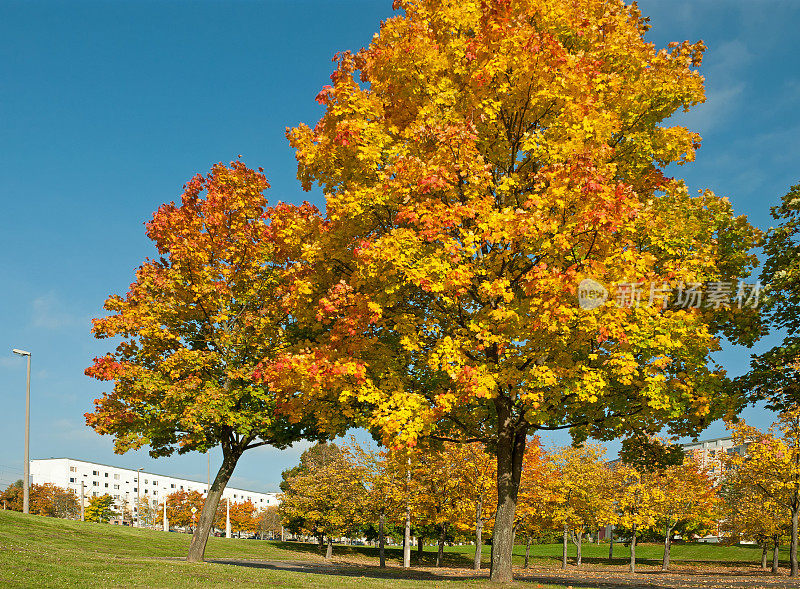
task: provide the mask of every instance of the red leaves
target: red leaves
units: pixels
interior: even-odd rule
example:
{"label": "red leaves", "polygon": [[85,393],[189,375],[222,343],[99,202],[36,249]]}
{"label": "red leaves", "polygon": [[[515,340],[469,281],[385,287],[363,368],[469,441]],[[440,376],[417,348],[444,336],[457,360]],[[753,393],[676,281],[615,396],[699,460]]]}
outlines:
{"label": "red leaves", "polygon": [[421,193],[428,194],[433,191],[447,188],[450,185],[447,179],[438,173],[434,173],[422,178],[418,183]]}
{"label": "red leaves", "polygon": [[93,365],[84,371],[85,375],[103,381],[111,381],[118,377],[122,372],[122,365],[118,362],[110,354],[102,357],[95,357]]}
{"label": "red leaves", "polygon": [[333,87],[329,85],[325,85],[317,95],[315,99],[318,103],[323,105],[327,104],[329,97],[333,91]]}

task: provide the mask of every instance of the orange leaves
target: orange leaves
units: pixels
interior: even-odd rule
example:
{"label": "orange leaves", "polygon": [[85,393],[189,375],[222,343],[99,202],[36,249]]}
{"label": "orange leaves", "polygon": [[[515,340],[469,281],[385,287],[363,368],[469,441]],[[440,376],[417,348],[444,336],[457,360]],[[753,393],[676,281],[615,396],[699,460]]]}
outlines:
{"label": "orange leaves", "polygon": [[300,416],[291,424],[286,417],[276,415],[276,394],[251,377],[259,362],[273,362],[296,335],[287,309],[303,275],[289,270],[293,260],[303,256],[309,235],[319,235],[323,223],[316,208],[306,203],[300,207],[279,204],[268,210],[263,192],[269,186],[262,172],[251,170],[238,161],[227,166],[217,163],[206,177],[198,175],[187,183],[179,205],[172,203],[160,207],[147,227],[147,236],[155,241],[162,258],[143,262],[126,296],[110,296],[105,305],[110,314],[93,322],[93,332],[97,338],[120,337],[121,341],[114,352],[97,359],[86,374],[113,383],[113,390],[95,402],[95,411],[86,415],[87,423],[100,433],[114,435],[117,452],[149,445],[154,455],[207,449],[237,436],[240,452],[258,437],[279,444],[294,441],[310,424]]}

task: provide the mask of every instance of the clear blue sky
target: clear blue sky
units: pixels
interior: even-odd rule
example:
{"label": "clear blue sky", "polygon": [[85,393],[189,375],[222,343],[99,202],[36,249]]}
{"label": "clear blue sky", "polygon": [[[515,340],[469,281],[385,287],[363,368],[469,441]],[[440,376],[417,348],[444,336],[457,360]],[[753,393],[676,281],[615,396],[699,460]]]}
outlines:
{"label": "clear blue sky", "polygon": [[[141,225],[161,203],[178,198],[183,182],[217,162],[234,160],[240,153],[247,165],[264,167],[272,184],[271,200],[322,202],[320,193],[303,194],[296,181],[294,156],[284,137],[284,128],[302,121],[313,125],[322,112],[313,97],[328,80],[335,51],[364,47],[391,11],[391,1],[153,2],[148,1],[54,2],[4,1],[0,21],[0,321],[0,486],[21,475],[25,381],[24,360],[11,355],[11,347],[33,351],[31,457],[66,456],[202,479],[206,473],[206,457],[188,456],[154,461],[143,452],[114,456],[110,440],[85,427],[83,416],[104,386],[82,375],[91,358],[107,349],[89,335],[89,318],[97,316],[108,293],[125,293],[138,263],[153,252]],[[672,40],[704,40],[709,47],[703,64],[709,102],[679,120],[704,135],[696,164],[673,170],[695,189],[708,187],[731,198],[737,210],[765,229],[770,225],[768,210],[800,177],[800,66],[797,49],[800,3],[795,0],[646,0],[639,4],[652,21],[651,40],[661,46]],[[244,456],[231,484],[261,490],[276,490],[281,470],[295,464],[302,448],[279,452],[264,448]],[[733,350],[719,356],[730,373],[738,374],[747,366],[748,350]],[[768,424],[772,416],[754,408],[746,416],[759,426]],[[722,435],[724,429],[715,424],[707,435]]]}

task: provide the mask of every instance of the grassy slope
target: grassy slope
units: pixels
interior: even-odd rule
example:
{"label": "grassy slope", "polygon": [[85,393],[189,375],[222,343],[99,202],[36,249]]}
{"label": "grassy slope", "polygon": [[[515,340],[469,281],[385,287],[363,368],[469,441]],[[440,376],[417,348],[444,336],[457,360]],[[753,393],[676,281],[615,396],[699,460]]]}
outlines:
{"label": "grassy slope", "polygon": [[[5,588],[30,587],[77,587],[96,586],[105,588],[120,587],[236,587],[266,584],[283,588],[348,588],[369,589],[387,587],[402,589],[421,589],[431,587],[452,587],[454,583],[466,589],[489,587],[488,583],[480,580],[444,579],[427,578],[423,580],[381,579],[281,571],[210,563],[194,564],[164,558],[185,556],[189,541],[188,535],[53,519],[0,510],[0,586]],[[211,537],[206,555],[208,559],[219,558],[278,560],[320,560],[311,546]],[[358,550],[337,548],[338,552],[362,553]],[[454,553],[456,559],[466,557]]]}

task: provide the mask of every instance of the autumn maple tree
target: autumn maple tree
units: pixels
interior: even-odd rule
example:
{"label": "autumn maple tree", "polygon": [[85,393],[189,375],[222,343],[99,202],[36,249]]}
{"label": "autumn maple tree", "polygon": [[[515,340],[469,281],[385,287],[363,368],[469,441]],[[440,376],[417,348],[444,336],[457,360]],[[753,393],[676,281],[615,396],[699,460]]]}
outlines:
{"label": "autumn maple tree", "polygon": [[639,471],[633,467],[623,464],[617,464],[614,471],[616,522],[630,532],[630,560],[629,569],[631,573],[636,573],[636,549],[638,537],[644,532],[654,528],[658,516],[656,505],[663,500],[663,493],[649,473]]}
{"label": "autumn maple tree", "polygon": [[[326,113],[314,127],[302,125],[287,131],[298,161],[298,176],[306,190],[318,184],[326,195],[326,215],[319,237],[300,252],[288,301],[309,331],[309,343],[298,346],[260,375],[281,392],[281,403],[291,414],[306,408],[334,422],[359,420],[393,445],[413,444],[424,437],[484,443],[497,457],[498,509],[493,533],[492,580],[505,581],[512,578],[513,526],[526,439],[540,430],[571,429],[576,440],[619,437],[635,430],[695,434],[725,409],[724,374],[708,360],[723,332],[731,341],[746,342],[757,335],[745,309],[723,294],[713,304],[687,305],[684,286],[713,282],[727,285],[746,276],[756,259],[749,252],[760,237],[744,218],[734,216],[730,202],[707,191],[692,198],[683,182],[664,175],[665,166],[693,161],[700,137],[685,128],[664,123],[673,113],[704,101],[703,80],[698,70],[704,46],[683,41],[658,50],[644,38],[648,25],[636,6],[617,0],[396,0],[400,14],[385,21],[369,46],[357,54],[339,53],[331,83],[316,96]],[[579,305],[578,284],[589,278],[607,287],[609,298],[593,309]]]}
{"label": "autumn maple tree", "polygon": [[101,523],[106,523],[117,514],[114,508],[114,498],[107,494],[97,496],[90,497],[84,512],[85,517],[85,521]]}
{"label": "autumn maple tree", "polygon": [[[778,421],[767,432],[763,432],[741,421],[732,426],[733,439],[737,445],[746,445],[746,454],[731,454],[727,461],[728,467],[736,472],[735,476],[747,492],[759,496],[764,508],[762,515],[769,519],[769,514],[776,510],[782,512],[785,518],[784,529],[790,529],[790,577],[798,576],[798,539],[800,524],[800,407],[780,413]],[[780,536],[775,532],[775,551]]]}
{"label": "autumn maple tree", "polygon": [[[37,484],[33,483],[30,488],[30,514],[61,518],[76,518],[80,512],[79,500],[74,490],[60,487],[51,483]],[[22,494],[23,490],[22,479],[11,484],[0,495],[0,508],[22,511],[23,505],[23,499]]]}
{"label": "autumn maple tree", "polygon": [[[184,490],[177,490],[167,496],[167,516],[168,520],[172,526],[186,528],[194,528],[197,520],[197,514],[201,512],[204,502],[204,498],[202,494],[195,490],[188,491]],[[194,507],[195,513],[191,512]]]}
{"label": "autumn maple tree", "polygon": [[556,471],[555,492],[555,501],[552,507],[552,518],[559,523],[562,530],[562,569],[567,567],[567,547],[570,540],[577,546],[576,566],[582,566],[582,539],[586,529],[595,529],[614,522],[613,503],[614,497],[610,474],[604,460],[605,449],[601,446],[585,444],[577,447],[570,446],[558,449],[550,455]]}
{"label": "autumn maple tree", "polygon": [[[248,449],[267,444],[282,448],[303,437],[316,437],[316,431],[304,417],[276,413],[276,399],[269,387],[250,378],[255,365],[278,354],[292,339],[292,322],[280,299],[281,266],[275,262],[277,250],[283,248],[270,221],[264,191],[269,187],[265,176],[237,161],[229,165],[217,164],[206,177],[198,175],[186,184],[180,203],[164,204],[146,225],[147,236],[154,242],[159,257],[141,264],[126,296],[112,295],[104,305],[109,314],[92,322],[95,337],[120,339],[115,351],[98,358],[86,372],[89,376],[113,383],[113,389],[95,401],[95,411],[86,414],[87,423],[99,433],[114,436],[116,453],[148,446],[153,457],[222,447],[223,462],[208,492],[189,550],[188,560],[201,561],[219,500],[241,455]],[[280,210],[295,210],[283,204]]]}
{"label": "autumn maple tree", "polygon": [[683,527],[682,534],[712,529],[716,526],[718,513],[719,497],[715,486],[706,473],[691,459],[687,459],[683,464],[670,466],[652,474],[653,482],[661,491],[654,504],[654,509],[656,516],[656,529],[663,530],[665,536],[662,563],[662,570],[667,571],[670,564],[671,542],[673,533],[678,526]]}
{"label": "autumn maple tree", "polygon": [[769,548],[773,548],[773,560],[772,573],[778,573],[778,550],[780,542],[788,527],[783,507],[773,501],[765,501],[761,489],[753,485],[746,470],[740,470],[729,462],[736,459],[734,455],[729,455],[727,468],[721,485],[722,517],[721,526],[730,542],[746,541],[755,543],[762,548],[761,568],[767,570],[767,559]]}
{"label": "autumn maple tree", "polygon": [[362,473],[367,490],[366,504],[366,520],[377,521],[377,528],[379,548],[379,567],[386,568],[386,553],[385,549],[387,525],[399,525],[405,515],[406,506],[410,501],[407,491],[407,458],[404,451],[365,449],[354,442],[352,451],[354,459]]}
{"label": "autumn maple tree", "polygon": [[321,548],[327,540],[326,559],[332,558],[333,538],[353,534],[363,525],[367,509],[367,487],[363,469],[354,459],[349,450],[332,443],[322,443],[304,452],[298,467],[284,472],[281,486],[280,511],[284,519],[292,529],[317,537]]}
{"label": "autumn maple tree", "polygon": [[526,538],[526,544],[524,565],[526,569],[529,565],[531,539],[550,531],[556,526],[555,520],[557,515],[556,508],[559,504],[558,483],[558,472],[548,453],[543,450],[539,438],[535,438],[527,442],[524,457],[518,497],[518,504],[515,513],[515,530]]}

